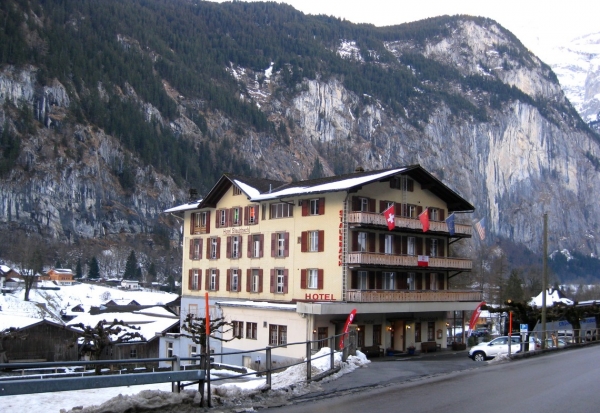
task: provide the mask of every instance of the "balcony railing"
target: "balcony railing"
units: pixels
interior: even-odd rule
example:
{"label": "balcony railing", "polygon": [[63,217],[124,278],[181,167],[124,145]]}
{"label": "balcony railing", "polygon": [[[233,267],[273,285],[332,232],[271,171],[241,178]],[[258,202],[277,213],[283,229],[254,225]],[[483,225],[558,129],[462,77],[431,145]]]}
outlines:
{"label": "balcony railing", "polygon": [[[376,265],[396,267],[418,267],[418,256],[396,255],[391,255],[376,253],[356,252],[352,252],[348,254],[347,264],[372,265]],[[428,268],[441,269],[455,269],[468,270],[472,269],[472,261],[468,259],[440,257],[429,257]]]}
{"label": "balcony railing", "polygon": [[442,302],[480,302],[482,299],[482,293],[478,291],[442,290],[436,291],[429,291],[422,290],[418,291],[400,290],[348,290],[346,297],[349,302]]}
{"label": "balcony railing", "polygon": [[[387,223],[384,216],[381,214],[361,212],[352,212],[348,214],[348,224],[363,224],[387,227]],[[402,228],[416,230],[422,230],[422,225],[419,219],[413,218],[401,217],[395,216],[395,224],[397,228]],[[430,225],[429,230],[435,232],[448,232],[448,230],[446,222],[434,221],[430,221]],[[463,224],[455,223],[455,234],[462,235],[472,235],[472,226]]]}

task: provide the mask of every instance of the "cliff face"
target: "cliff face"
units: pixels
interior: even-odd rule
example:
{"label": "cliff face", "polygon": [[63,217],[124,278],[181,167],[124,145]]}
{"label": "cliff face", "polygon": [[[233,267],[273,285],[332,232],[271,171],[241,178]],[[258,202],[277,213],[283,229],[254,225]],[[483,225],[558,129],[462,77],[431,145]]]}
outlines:
{"label": "cliff face", "polygon": [[[274,125],[284,125],[280,134],[234,127],[239,122],[220,111],[206,108],[204,102],[162,82],[172,100],[177,103],[178,115],[168,122],[132,88],[122,94],[139,101],[149,119],[171,129],[176,137],[196,145],[232,141],[227,157],[234,153],[266,177],[281,179],[307,178],[317,159],[327,175],[359,166],[372,169],[419,163],[476,206],[476,214],[463,217],[465,221],[486,218],[489,239],[507,239],[536,252],[541,252],[542,213],[549,213],[550,249],[570,249],[597,255],[600,209],[595,199],[600,187],[600,180],[594,165],[600,164],[599,138],[586,128],[565,97],[552,71],[495,22],[458,18],[449,24],[447,34],[417,40],[389,35],[379,45],[405,70],[418,78],[421,86],[413,86],[400,111],[391,109],[390,103],[366,94],[358,94],[345,86],[343,75],[334,75],[300,79],[291,90],[286,86],[282,70],[257,71],[231,63],[226,69],[238,82],[240,100],[254,103]],[[19,227],[42,232],[65,241],[80,237],[106,237],[121,233],[142,233],[151,231],[163,210],[186,200],[186,184],[179,185],[123,148],[117,139],[96,126],[76,119],[73,112],[80,99],[70,86],[55,81],[43,88],[36,79],[37,67],[0,67],[0,101],[12,104],[0,107],[0,123],[21,131],[21,152],[13,169],[0,180],[0,225],[3,229]],[[353,39],[340,39],[335,54],[359,66],[367,61],[391,71],[400,70],[373,51],[354,47]],[[34,127],[27,132],[17,123],[17,109],[23,104],[32,109]],[[206,131],[201,131],[189,113],[200,113],[206,121]],[[420,64],[426,58],[429,66]]]}

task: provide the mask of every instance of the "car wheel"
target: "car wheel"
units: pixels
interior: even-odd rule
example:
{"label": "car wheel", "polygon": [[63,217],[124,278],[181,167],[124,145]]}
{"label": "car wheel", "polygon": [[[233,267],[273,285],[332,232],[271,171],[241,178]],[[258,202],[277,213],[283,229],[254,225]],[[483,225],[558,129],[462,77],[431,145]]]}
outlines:
{"label": "car wheel", "polygon": [[484,353],[480,352],[478,352],[474,354],[473,359],[475,361],[485,361],[485,357]]}

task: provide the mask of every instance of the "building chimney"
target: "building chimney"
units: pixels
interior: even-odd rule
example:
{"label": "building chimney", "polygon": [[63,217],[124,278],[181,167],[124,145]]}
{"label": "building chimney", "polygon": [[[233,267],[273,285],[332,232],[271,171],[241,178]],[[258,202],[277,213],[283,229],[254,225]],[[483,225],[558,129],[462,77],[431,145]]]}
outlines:
{"label": "building chimney", "polygon": [[194,201],[198,199],[198,194],[197,189],[193,188],[190,188],[189,191],[189,201]]}
{"label": "building chimney", "polygon": [[358,166],[356,167],[354,172],[356,173],[361,172],[365,172],[364,168],[362,166]]}

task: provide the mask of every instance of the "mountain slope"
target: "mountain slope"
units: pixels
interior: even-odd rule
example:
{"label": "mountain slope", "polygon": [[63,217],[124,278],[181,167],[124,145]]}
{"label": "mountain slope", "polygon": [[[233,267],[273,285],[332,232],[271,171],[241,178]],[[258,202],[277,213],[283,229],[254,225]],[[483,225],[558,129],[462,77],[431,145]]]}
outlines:
{"label": "mountain slope", "polygon": [[0,226],[41,232],[67,242],[75,238],[104,237],[112,240],[121,235],[150,233],[159,223],[178,228],[159,212],[186,199],[187,188],[194,187],[203,195],[224,171],[285,180],[352,171],[358,164],[368,169],[420,163],[478,207],[475,215],[464,220],[487,218],[489,241],[507,241],[540,253],[543,212],[549,212],[550,250],[574,249],[585,255],[598,254],[597,234],[600,216],[594,195],[600,188],[597,170],[600,166],[599,139],[571,106],[551,69],[525,49],[513,35],[492,20],[467,16],[441,17],[389,28],[353,24],[326,16],[306,16],[288,6],[271,3],[222,3],[155,0],[136,1],[10,0],[0,6],[11,22],[0,34],[0,119],[3,156],[0,162]]}

